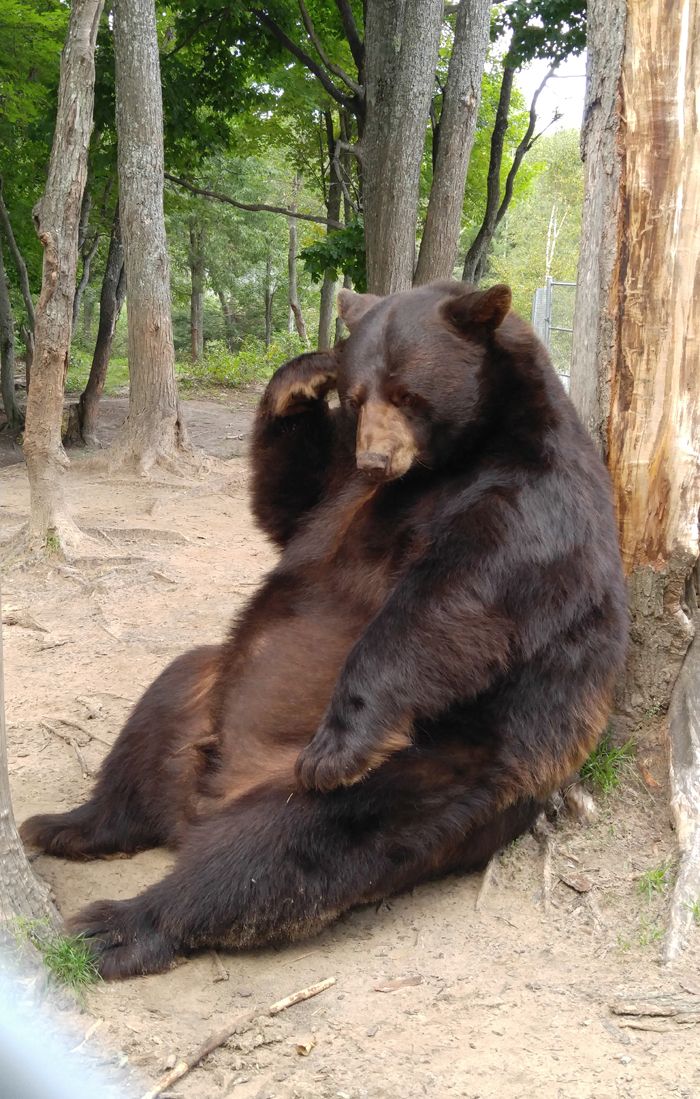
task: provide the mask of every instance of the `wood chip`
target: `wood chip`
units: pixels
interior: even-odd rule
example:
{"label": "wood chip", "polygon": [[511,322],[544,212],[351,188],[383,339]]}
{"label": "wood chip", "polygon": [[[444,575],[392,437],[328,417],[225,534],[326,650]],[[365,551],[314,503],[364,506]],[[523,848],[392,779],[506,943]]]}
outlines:
{"label": "wood chip", "polygon": [[391,993],[405,987],[416,986],[422,984],[423,978],[419,975],[415,975],[407,977],[391,980],[380,985],[374,986],[374,991],[385,993]]}
{"label": "wood chip", "polygon": [[582,894],[589,892],[593,887],[593,883],[583,874],[567,874],[565,875],[560,873],[559,878],[561,882],[576,892]]}

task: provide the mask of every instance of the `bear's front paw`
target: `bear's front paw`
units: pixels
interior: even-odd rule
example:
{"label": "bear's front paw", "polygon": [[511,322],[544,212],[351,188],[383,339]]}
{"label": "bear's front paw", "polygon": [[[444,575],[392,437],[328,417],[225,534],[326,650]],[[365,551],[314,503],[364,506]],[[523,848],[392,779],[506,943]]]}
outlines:
{"label": "bear's front paw", "polygon": [[304,355],[283,365],[274,375],[267,388],[265,401],[272,416],[287,417],[301,412],[309,407],[310,403],[323,399],[336,385],[336,371],[330,355]]}
{"label": "bear's front paw", "polygon": [[173,943],[157,929],[152,918],[138,898],[125,901],[99,901],[82,910],[68,922],[68,927],[71,933],[81,937],[89,948],[100,975],[108,980],[162,972],[171,967],[176,953]]}
{"label": "bear's front paw", "polygon": [[351,740],[340,742],[322,726],[308,745],[301,751],[296,764],[296,776],[301,788],[308,790],[315,790],[325,793],[342,786],[349,786],[361,780],[372,769],[368,753]]}

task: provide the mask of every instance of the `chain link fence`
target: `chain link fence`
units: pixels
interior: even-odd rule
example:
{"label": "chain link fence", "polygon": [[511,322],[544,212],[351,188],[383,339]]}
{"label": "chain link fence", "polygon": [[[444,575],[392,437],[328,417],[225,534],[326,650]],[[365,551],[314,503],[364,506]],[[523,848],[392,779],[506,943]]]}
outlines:
{"label": "chain link fence", "polygon": [[573,317],[576,288],[577,283],[556,280],[548,276],[545,280],[545,285],[535,291],[532,310],[532,324],[538,335],[548,349],[555,368],[560,375],[568,392],[572,352]]}

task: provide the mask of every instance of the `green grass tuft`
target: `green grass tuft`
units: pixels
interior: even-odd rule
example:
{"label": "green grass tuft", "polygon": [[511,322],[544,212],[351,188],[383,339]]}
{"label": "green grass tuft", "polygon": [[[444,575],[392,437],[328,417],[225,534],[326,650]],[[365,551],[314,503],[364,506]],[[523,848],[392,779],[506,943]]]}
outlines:
{"label": "green grass tuft", "polygon": [[695,902],[687,904],[690,912],[696,925],[700,926],[700,900],[696,900]]}
{"label": "green grass tuft", "polygon": [[581,778],[586,780],[606,794],[611,792],[620,786],[623,774],[628,768],[635,754],[635,744],[631,740],[620,746],[614,744],[608,732],[606,732],[599,743],[581,769]]}
{"label": "green grass tuft", "polygon": [[41,920],[31,920],[20,917],[15,921],[17,940],[31,943],[40,953],[47,968],[60,984],[80,993],[101,979],[93,955],[84,939],[76,936],[64,936],[54,933],[46,922]]}
{"label": "green grass tuft", "polygon": [[648,900],[651,901],[655,895],[666,895],[670,884],[670,878],[672,871],[672,864],[668,861],[658,867],[653,868],[642,874],[637,883],[638,892]]}

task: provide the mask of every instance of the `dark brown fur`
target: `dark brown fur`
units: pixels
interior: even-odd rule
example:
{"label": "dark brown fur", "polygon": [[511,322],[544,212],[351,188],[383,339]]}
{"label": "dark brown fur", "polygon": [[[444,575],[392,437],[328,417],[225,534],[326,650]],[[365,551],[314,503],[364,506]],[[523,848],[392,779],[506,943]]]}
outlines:
{"label": "dark brown fur", "polygon": [[[323,926],[350,906],[382,897],[438,874],[476,867],[530,825],[543,801],[587,756],[605,723],[611,684],[623,658],[626,627],[625,597],[606,473],[532,330],[508,312],[507,288],[480,293],[458,284],[444,283],[384,299],[347,295],[341,301],[352,335],[336,352],[302,356],[279,369],[260,404],[253,447],[253,507],[260,524],[281,548],[280,560],[221,645],[187,653],[163,672],[136,707],[103,768],[91,801],[68,813],[33,818],[22,827],[25,840],[51,853],[78,858],[160,844],[180,847],[173,873],[132,900],[94,904],[74,918],[73,928],[89,936],[105,977],[125,976],[165,969],[177,953],[216,943],[240,947],[299,937]],[[324,397],[337,386],[341,407],[331,411]]]}

